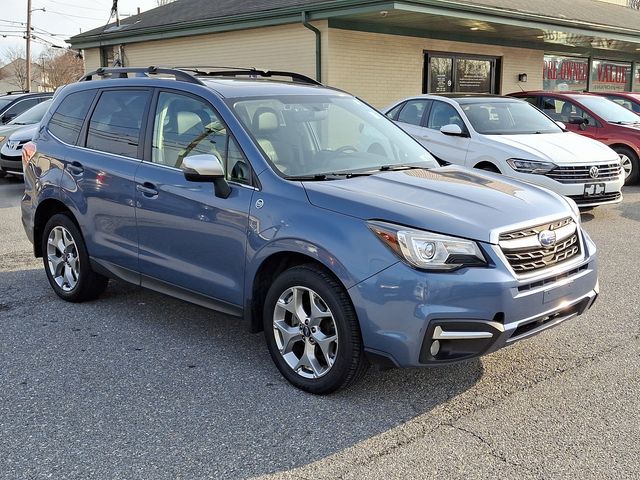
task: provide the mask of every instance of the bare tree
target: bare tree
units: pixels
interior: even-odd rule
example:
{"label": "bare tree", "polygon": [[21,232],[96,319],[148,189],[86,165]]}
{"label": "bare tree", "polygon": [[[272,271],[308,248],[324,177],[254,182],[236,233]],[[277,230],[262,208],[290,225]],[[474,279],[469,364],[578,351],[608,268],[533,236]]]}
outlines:
{"label": "bare tree", "polygon": [[76,81],[82,76],[84,69],[82,60],[78,54],[69,50],[63,50],[51,48],[42,52],[39,59],[39,65],[42,72],[43,81],[47,90],[54,90],[59,87]]}
{"label": "bare tree", "polygon": [[[18,47],[6,47],[3,53],[3,60],[7,63],[3,68],[3,72],[6,82],[17,87],[22,90],[27,89],[27,73],[25,56],[26,56],[23,49]],[[39,72],[32,68],[31,71],[31,81],[33,82],[37,80]]]}

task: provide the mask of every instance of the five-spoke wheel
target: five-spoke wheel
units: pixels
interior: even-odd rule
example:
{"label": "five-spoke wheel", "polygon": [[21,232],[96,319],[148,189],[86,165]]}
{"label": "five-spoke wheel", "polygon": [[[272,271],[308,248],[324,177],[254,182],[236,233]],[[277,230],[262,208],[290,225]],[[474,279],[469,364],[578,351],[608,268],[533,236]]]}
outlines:
{"label": "five-spoke wheel", "polygon": [[330,273],[316,265],[302,265],[288,269],[275,279],[267,294],[264,309],[264,327],[268,348],[276,365],[285,378],[299,388],[316,394],[326,394],[348,386],[366,371],[367,363],[364,354],[361,335],[354,308],[345,289]]}

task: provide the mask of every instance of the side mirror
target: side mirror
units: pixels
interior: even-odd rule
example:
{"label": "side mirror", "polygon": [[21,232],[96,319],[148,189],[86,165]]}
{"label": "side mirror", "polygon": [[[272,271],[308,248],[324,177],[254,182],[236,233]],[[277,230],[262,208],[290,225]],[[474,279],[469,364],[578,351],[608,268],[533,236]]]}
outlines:
{"label": "side mirror", "polygon": [[224,171],[219,159],[214,155],[203,154],[185,157],[182,162],[182,169],[185,177],[188,181],[199,182],[213,182],[216,197],[226,198],[230,195],[231,189],[226,181]]}
{"label": "side mirror", "polygon": [[448,124],[446,125],[445,125],[440,128],[440,132],[446,135],[453,136],[465,136],[465,134],[462,130],[460,126],[455,124]]}
{"label": "side mirror", "polygon": [[560,121],[557,121],[555,122],[561,129],[566,130],[566,124]]}

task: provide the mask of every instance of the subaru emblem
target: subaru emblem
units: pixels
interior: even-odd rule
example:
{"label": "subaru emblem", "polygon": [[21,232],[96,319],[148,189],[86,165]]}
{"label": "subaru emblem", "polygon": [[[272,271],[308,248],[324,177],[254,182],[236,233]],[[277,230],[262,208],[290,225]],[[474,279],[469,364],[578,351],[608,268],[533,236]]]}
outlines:
{"label": "subaru emblem", "polygon": [[549,230],[545,230],[539,233],[538,238],[539,242],[542,247],[548,248],[552,246],[556,243],[556,232]]}
{"label": "subaru emblem", "polygon": [[595,179],[596,178],[599,176],[599,168],[596,166],[592,166],[589,171],[589,173],[590,177]]}

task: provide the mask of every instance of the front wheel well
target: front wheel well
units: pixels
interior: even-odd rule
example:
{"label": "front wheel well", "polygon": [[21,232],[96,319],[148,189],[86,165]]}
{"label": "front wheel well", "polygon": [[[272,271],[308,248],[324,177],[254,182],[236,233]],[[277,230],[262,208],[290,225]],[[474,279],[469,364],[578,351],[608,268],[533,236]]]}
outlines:
{"label": "front wheel well", "polygon": [[618,148],[623,148],[629,150],[635,154],[637,155],[637,151],[632,147],[626,144],[622,143],[615,143],[608,146],[612,149],[615,150]]}
{"label": "front wheel well", "polygon": [[34,255],[37,257],[42,257],[42,249],[41,240],[44,228],[49,219],[54,215],[61,213],[68,215],[71,220],[79,227],[78,223],[75,217],[68,207],[58,200],[52,199],[47,199],[38,205],[34,219],[34,226],[33,239]]}
{"label": "front wheel well", "polygon": [[304,265],[313,265],[322,269],[335,278],[338,283],[343,284],[326,266],[314,258],[297,252],[280,252],[273,254],[263,261],[255,275],[250,300],[245,310],[248,315],[249,325],[251,332],[258,332],[263,330],[263,323],[262,319],[265,299],[270,286],[279,275],[286,270],[295,266]]}
{"label": "front wheel well", "polygon": [[489,161],[482,161],[473,166],[475,167],[474,168],[493,172],[500,173],[501,173],[500,169],[493,163]]}

